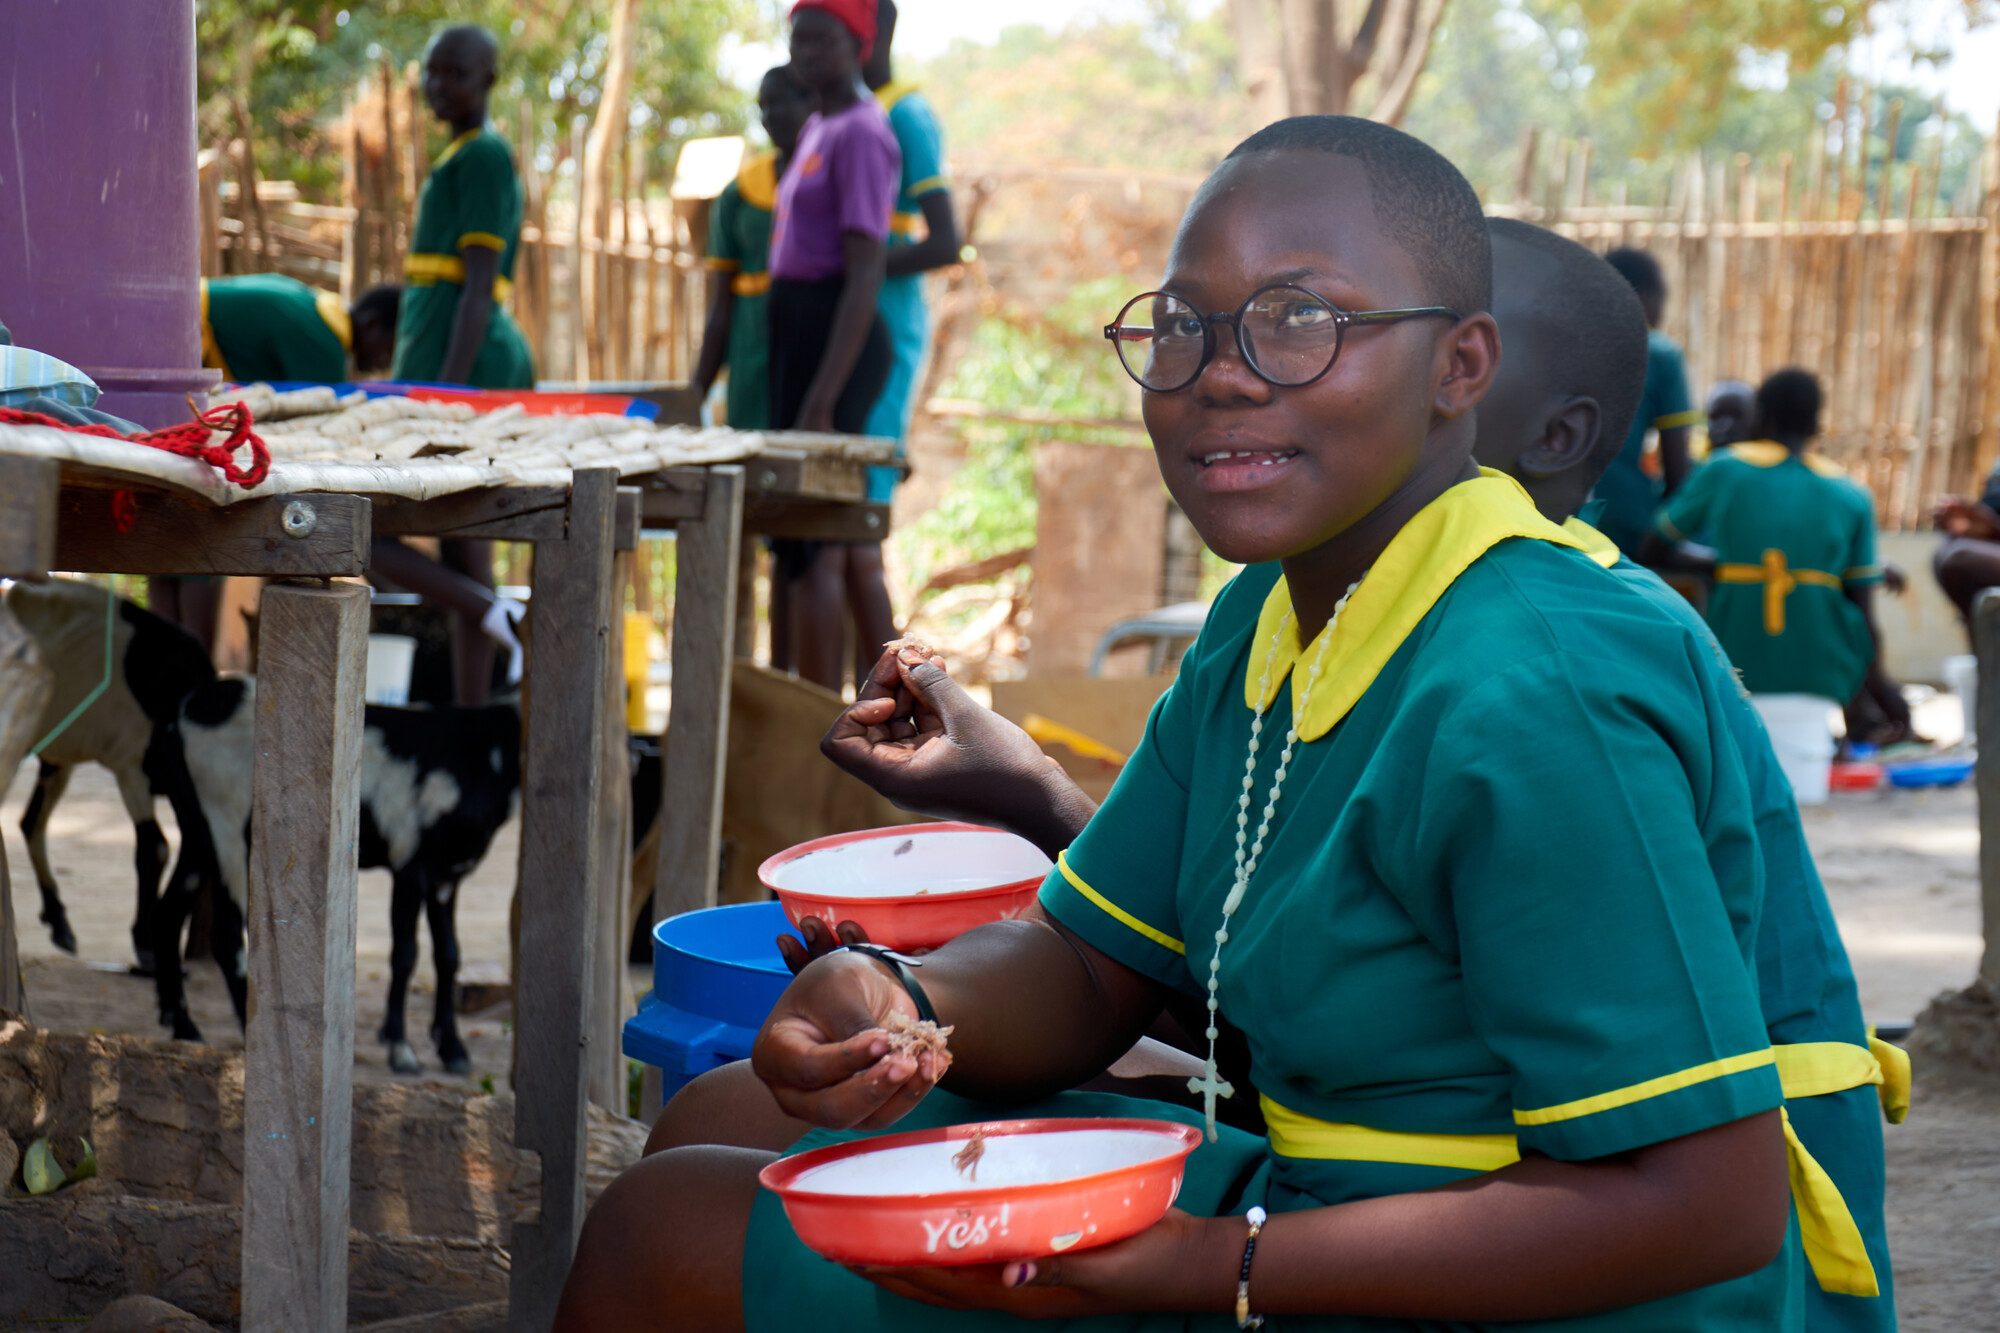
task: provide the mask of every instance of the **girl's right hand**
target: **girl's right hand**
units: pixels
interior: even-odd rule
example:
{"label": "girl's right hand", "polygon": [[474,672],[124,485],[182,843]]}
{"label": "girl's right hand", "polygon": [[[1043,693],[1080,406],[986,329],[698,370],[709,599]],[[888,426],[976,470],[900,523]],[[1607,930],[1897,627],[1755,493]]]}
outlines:
{"label": "girl's right hand", "polygon": [[816,960],[801,971],[770,1013],[752,1048],[752,1066],[787,1115],[828,1129],[883,1129],[908,1114],[945,1072],[927,1050],[914,1055],[892,1053],[884,1024],[893,1012],[917,1020],[916,1004],[886,965],[863,954],[837,952]]}
{"label": "girl's right hand", "polygon": [[1986,540],[2000,539],[2000,517],[1982,503],[1956,496],[1945,496],[1940,498],[1934,509],[1934,519],[1937,527],[1949,535]]}

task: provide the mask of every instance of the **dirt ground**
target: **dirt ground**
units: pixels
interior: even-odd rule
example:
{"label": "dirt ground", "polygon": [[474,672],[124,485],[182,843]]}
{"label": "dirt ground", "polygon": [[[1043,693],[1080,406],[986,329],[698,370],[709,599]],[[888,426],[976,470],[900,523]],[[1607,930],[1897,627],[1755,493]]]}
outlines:
{"label": "dirt ground", "polygon": [[[1844,794],[1805,814],[1806,828],[1860,980],[1865,1011],[1878,1024],[1910,1020],[1937,992],[1962,986],[1972,978],[1980,950],[1975,799],[1969,786],[1951,791]],[[2000,1327],[1993,1300],[2000,1291],[2000,1079],[1920,1063],[1916,1103],[1907,1122],[1888,1131],[1891,1231],[1903,1328],[1910,1333],[1956,1333]],[[79,959],[56,952],[37,919],[39,902],[17,826],[28,783],[25,773],[0,809],[22,934],[20,942],[32,1016],[50,1028],[158,1035],[150,980],[128,976],[132,835],[107,774],[93,768],[78,772],[52,826],[51,852],[81,949]],[[515,864],[517,824],[510,823],[460,893],[458,923],[465,965],[475,975],[505,976],[507,915]],[[357,1077],[366,1081],[396,1080],[374,1035],[384,1008],[389,943],[387,874],[362,872],[358,949]],[[412,1032],[429,1080],[504,1088],[509,1045],[504,1006],[463,1020],[475,1070],[467,1081],[445,1076],[425,1038],[431,981],[427,936],[412,997]],[[188,969],[192,1011],[209,1038],[222,1047],[242,1042],[214,964],[197,962]],[[172,838],[171,815],[161,802],[161,817]]]}

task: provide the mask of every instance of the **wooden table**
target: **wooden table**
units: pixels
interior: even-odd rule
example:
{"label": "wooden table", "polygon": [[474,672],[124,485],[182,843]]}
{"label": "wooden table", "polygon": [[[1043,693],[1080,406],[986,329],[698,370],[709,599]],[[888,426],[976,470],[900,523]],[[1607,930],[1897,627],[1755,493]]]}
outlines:
{"label": "wooden table", "polygon": [[[525,696],[520,886],[523,943],[515,996],[518,1042],[516,1146],[541,1162],[540,1206],[514,1220],[509,1328],[537,1333],[550,1327],[584,1216],[585,1103],[592,1081],[623,1094],[620,1069],[625,743],[615,552],[634,548],[641,525],[678,530],[673,703],[668,726],[656,916],[715,903],[739,535],[745,530],[824,539],[880,539],[887,509],[862,503],[865,464],[850,457],[747,457],[738,462],[634,472],[631,463],[445,489],[439,467],[418,487],[362,476],[374,489],[284,492],[285,468],[249,499],[230,493],[208,467],[141,448],[32,428],[0,428],[0,576],[37,578],[49,572],[266,576],[260,628],[245,1094],[243,1327],[336,1332],[346,1327],[359,762],[369,593],[359,582],[373,535],[430,535],[534,542],[529,629],[533,666]],[[116,486],[133,496],[137,513],[122,532],[110,498]],[[315,484],[347,474],[315,470]]]}

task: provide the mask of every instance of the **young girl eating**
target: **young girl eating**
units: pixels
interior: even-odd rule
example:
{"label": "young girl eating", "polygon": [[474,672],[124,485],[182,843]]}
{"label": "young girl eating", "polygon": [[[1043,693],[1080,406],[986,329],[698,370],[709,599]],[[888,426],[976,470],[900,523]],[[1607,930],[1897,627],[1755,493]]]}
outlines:
{"label": "young girl eating", "polygon": [[[1498,363],[1484,217],[1465,179],[1418,140],[1365,120],[1312,116],[1280,122],[1244,142],[1203,186],[1183,223],[1159,291],[1135,299],[1106,331],[1145,393],[1145,417],[1167,485],[1214,551],[1249,568],[1225,590],[1112,794],[1063,851],[1034,919],[983,926],[924,958],[920,984],[950,1040],[950,1064],[892,1050],[884,1025],[925,1016],[891,964],[843,950],[807,965],[769,1017],[752,1062],[782,1112],[816,1126],[799,1150],[854,1132],[1037,1113],[1176,1116],[1175,1107],[1060,1091],[1103,1071],[1177,994],[1244,1033],[1249,1079],[1198,1079],[1204,1099],[1260,1097],[1269,1137],[1220,1128],[1191,1157],[1176,1211],[1130,1240],[1029,1262],[962,1269],[845,1270],[805,1251],[755,1177],[771,1153],[715,1145],[651,1155],[607,1192],[589,1219],[557,1327],[1006,1329],[1015,1315],[1096,1331],[1280,1327],[1338,1331],[1487,1328],[1771,1330],[1796,1326],[1798,1244],[1789,1216],[1781,1096],[1749,962],[1761,890],[1749,791],[1701,645],[1592,561],[1509,480],[1473,466],[1474,410]],[[850,725],[891,746],[911,734],[909,689],[850,709]],[[997,822],[1032,825],[1038,778],[990,784]]]}

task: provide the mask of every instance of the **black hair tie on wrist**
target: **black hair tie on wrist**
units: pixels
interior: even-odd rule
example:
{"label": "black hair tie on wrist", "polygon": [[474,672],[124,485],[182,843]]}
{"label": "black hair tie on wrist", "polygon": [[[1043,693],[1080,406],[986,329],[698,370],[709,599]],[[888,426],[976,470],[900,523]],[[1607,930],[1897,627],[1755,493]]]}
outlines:
{"label": "black hair tie on wrist", "polygon": [[938,1022],[936,1013],[912,969],[923,966],[921,960],[902,954],[883,946],[865,943],[843,945],[831,952],[847,951],[865,955],[882,962],[890,968],[912,999],[922,1020],[934,1023]]}

